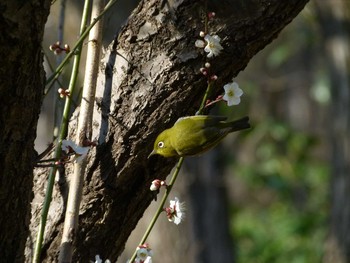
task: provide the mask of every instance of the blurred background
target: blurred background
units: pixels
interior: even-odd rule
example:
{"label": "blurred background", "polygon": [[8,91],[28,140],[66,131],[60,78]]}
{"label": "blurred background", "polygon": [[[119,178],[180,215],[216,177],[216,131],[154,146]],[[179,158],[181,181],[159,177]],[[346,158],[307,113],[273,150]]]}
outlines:
{"label": "blurred background", "polygon": [[[160,218],[148,241],[154,252],[154,262],[269,262],[288,263],[326,262],[327,239],[331,223],[330,217],[331,193],[331,174],[335,172],[334,162],[337,158],[334,148],[335,134],[332,130],[341,117],[349,120],[349,107],[336,109],[337,98],[350,98],[348,84],[340,85],[341,77],[334,77],[332,59],[339,57],[338,68],[344,66],[341,61],[348,59],[347,36],[342,30],[349,29],[348,11],[350,2],[343,0],[318,0],[308,4],[295,20],[284,29],[277,39],[253,58],[245,70],[234,79],[244,92],[241,105],[228,108],[224,103],[216,105],[215,112],[235,119],[249,114],[253,128],[249,131],[228,136],[220,146],[202,156],[187,159],[171,196],[177,196],[186,206],[186,219],[179,227],[168,222],[165,215]],[[38,131],[37,150],[41,151],[51,139],[52,135],[54,110],[52,101],[55,92],[51,92],[44,103]],[[105,23],[106,30],[105,47],[109,44],[137,1],[119,1],[113,13],[109,13]],[[64,43],[74,43],[79,29],[81,8],[78,2],[67,1]],[[125,252],[117,262],[126,262],[134,250],[146,228],[157,204],[153,202],[128,241]],[[59,18],[59,1],[53,6],[47,26],[44,49],[52,66],[57,58],[48,52],[48,46],[57,41],[57,22]],[[68,86],[68,75],[60,80]],[[341,95],[333,95],[337,89]],[[334,46],[334,36],[338,41]]]}

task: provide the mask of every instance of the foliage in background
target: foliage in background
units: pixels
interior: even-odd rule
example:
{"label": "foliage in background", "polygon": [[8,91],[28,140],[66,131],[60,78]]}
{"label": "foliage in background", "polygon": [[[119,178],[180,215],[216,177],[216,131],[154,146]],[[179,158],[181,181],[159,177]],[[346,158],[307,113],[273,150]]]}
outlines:
{"label": "foliage in background", "polygon": [[[231,227],[235,242],[238,263],[248,262],[293,263],[321,262],[328,228],[329,198],[329,147],[326,143],[325,133],[327,108],[329,93],[328,80],[320,63],[319,48],[319,34],[312,8],[307,8],[281,35],[278,40],[255,57],[245,71],[237,79],[248,98],[240,107],[245,111],[244,106],[251,109],[253,128],[248,135],[238,138],[235,147],[225,145],[227,150],[231,152],[230,156],[226,157],[229,189],[231,195]],[[296,104],[290,103],[293,99],[297,100]],[[305,100],[308,107],[302,106]],[[237,158],[233,165],[232,158]],[[234,111],[235,116],[240,114]]]}
{"label": "foliage in background", "polygon": [[317,141],[313,136],[296,132],[285,124],[271,120],[261,125],[248,136],[258,138],[254,159],[254,165],[237,164],[232,168],[241,186],[243,185],[246,198],[237,200],[232,209],[232,230],[236,239],[238,251],[238,262],[293,262],[297,263],[308,262],[320,262],[322,257],[323,245],[326,235],[326,228],[328,208],[328,165],[312,156],[312,152],[316,146]]}

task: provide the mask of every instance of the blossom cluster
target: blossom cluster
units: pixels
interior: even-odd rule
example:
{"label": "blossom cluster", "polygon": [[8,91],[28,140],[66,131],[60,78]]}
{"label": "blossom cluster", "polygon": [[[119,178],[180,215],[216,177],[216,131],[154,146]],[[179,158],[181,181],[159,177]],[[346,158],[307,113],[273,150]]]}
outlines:
{"label": "blossom cluster", "polygon": [[[211,35],[201,31],[199,35],[204,39],[199,39],[195,41],[195,46],[198,48],[203,48],[206,53],[207,58],[212,58],[220,55],[220,54],[224,48],[221,44],[221,38],[217,35]],[[216,100],[212,101],[208,101],[206,106],[208,106],[218,102],[222,100],[226,101],[228,106],[238,105],[241,101],[240,97],[243,95],[243,91],[239,87],[238,83],[234,82],[227,83],[223,87],[225,92],[224,95],[219,96]],[[209,62],[206,62],[204,67],[200,69],[200,70],[203,75],[208,77],[208,81],[213,81],[217,79],[217,75],[210,75],[209,70],[211,66]],[[213,18],[215,15],[215,13],[211,12],[208,15],[209,18]]]}
{"label": "blossom cluster", "polygon": [[[211,59],[218,56],[223,52],[224,48],[221,43],[221,38],[217,35],[201,31],[200,34],[201,39],[197,39],[195,42],[195,47],[202,49],[205,53],[207,59]],[[239,87],[238,83],[233,80],[223,86],[224,91],[223,95],[218,96],[214,101],[206,100],[205,108],[220,101],[225,101],[228,106],[238,105],[241,101],[241,97],[243,94],[243,90]],[[176,197],[172,200],[170,200],[169,206],[164,208],[163,209],[169,221],[177,225],[183,221],[185,214],[184,212],[185,208],[184,203],[180,202],[179,198]],[[137,256],[135,262],[140,263],[151,262],[152,258],[152,253],[147,243],[138,247],[136,251]],[[206,61],[204,65],[199,71],[207,78],[208,86],[208,91],[211,86],[211,83],[217,80],[218,78],[215,74],[211,74],[211,64],[207,61]],[[171,187],[164,180],[156,179],[151,182],[150,190],[159,192],[160,188],[163,186],[170,191]],[[212,19],[215,15],[214,11],[213,12],[208,13],[208,19]]]}
{"label": "blossom cluster", "polygon": [[[174,222],[177,225],[181,223],[184,217],[184,212],[185,208],[184,203],[180,203],[179,199],[175,196],[174,200],[170,200],[170,204],[169,207],[163,208],[166,213],[167,217],[170,222]],[[156,179],[152,181],[150,188],[151,191],[159,191],[160,187],[164,186],[164,188],[168,186],[165,181],[158,179]]]}

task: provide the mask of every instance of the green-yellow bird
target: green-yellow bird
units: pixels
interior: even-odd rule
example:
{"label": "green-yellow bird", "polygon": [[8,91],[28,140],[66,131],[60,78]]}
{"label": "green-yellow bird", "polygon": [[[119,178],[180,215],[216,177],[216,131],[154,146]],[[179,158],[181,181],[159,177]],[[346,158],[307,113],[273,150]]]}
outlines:
{"label": "green-yellow bird", "polygon": [[250,128],[249,118],[247,117],[234,121],[226,122],[226,117],[220,116],[198,115],[194,116],[190,116],[181,118],[170,128],[165,130],[159,134],[155,141],[153,150],[149,156],[156,154],[166,157],[181,156],[191,156],[200,154],[214,147],[228,134],[232,132]]}

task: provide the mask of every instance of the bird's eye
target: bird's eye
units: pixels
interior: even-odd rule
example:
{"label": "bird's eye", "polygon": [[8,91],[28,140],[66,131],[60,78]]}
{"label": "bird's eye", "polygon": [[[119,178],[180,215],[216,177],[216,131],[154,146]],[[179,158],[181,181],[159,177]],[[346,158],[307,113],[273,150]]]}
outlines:
{"label": "bird's eye", "polygon": [[163,148],[164,147],[164,143],[165,142],[162,141],[158,142],[158,146],[159,148]]}

